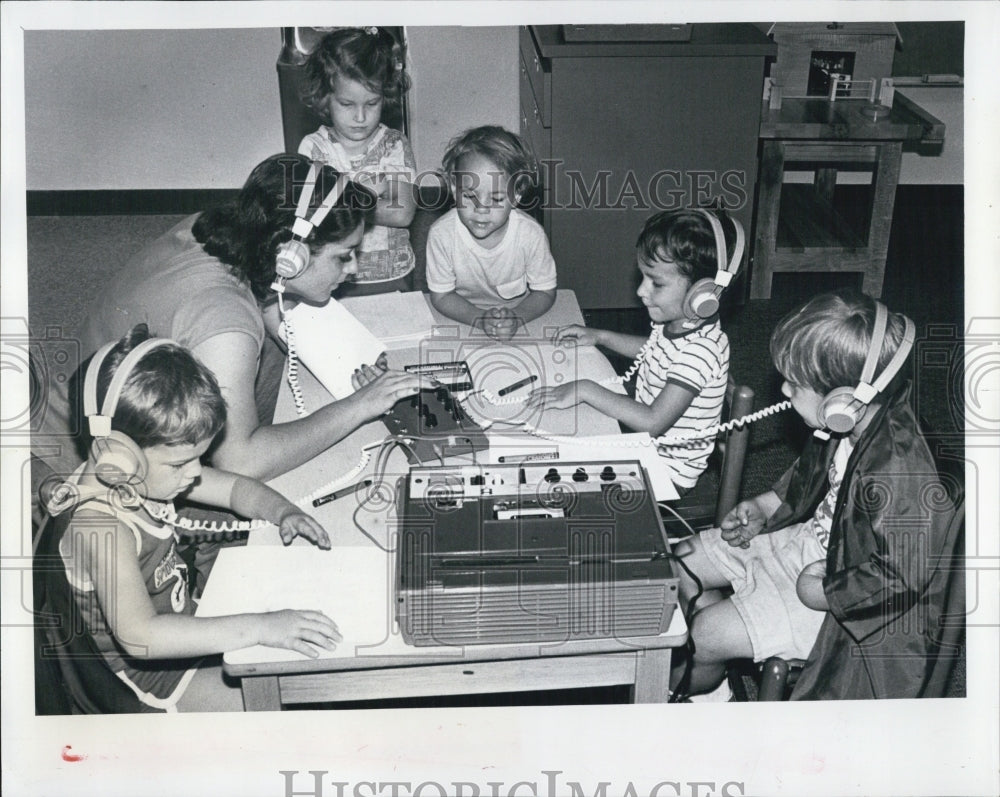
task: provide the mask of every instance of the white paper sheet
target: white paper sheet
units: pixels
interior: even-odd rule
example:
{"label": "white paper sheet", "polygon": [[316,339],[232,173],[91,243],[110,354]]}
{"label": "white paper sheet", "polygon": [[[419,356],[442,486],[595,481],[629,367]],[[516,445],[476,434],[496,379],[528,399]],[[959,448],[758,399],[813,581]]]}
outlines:
{"label": "white paper sheet", "polygon": [[350,380],[354,370],[363,364],[374,364],[386,346],[342,304],[332,299],[324,306],[299,304],[288,312],[294,331],[295,342],[299,360],[334,397],[340,399],[355,392]]}

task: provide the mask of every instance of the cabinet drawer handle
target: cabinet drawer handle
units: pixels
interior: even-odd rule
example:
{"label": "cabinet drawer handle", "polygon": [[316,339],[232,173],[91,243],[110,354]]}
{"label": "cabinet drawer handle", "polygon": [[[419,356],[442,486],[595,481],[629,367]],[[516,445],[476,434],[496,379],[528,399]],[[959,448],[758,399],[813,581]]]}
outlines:
{"label": "cabinet drawer handle", "polygon": [[537,54],[533,55],[533,61],[534,67],[536,72],[539,72],[541,68],[540,67],[540,63],[538,57]]}

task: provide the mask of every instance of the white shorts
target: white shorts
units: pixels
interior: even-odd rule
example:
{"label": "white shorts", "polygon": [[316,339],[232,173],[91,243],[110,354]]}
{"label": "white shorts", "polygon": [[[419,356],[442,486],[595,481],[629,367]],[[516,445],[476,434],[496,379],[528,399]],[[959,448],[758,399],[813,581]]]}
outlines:
{"label": "white shorts", "polygon": [[735,547],[723,540],[719,529],[706,530],[699,535],[706,555],[720,572],[730,581],[734,590],[732,601],[743,619],[751,641],[755,661],[762,661],[773,656],[789,659],[804,659],[808,657],[827,612],[809,609],[799,599],[796,590],[797,578],[806,565],[826,558],[826,551],[807,522],[753,537],[749,548]]}

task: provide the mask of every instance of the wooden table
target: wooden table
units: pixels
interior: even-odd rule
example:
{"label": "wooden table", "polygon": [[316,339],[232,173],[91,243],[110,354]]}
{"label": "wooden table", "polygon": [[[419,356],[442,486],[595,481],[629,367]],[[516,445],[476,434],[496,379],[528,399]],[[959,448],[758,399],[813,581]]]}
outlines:
{"label": "wooden table", "polygon": [[[943,141],[944,125],[898,92],[890,113],[874,122],[863,114],[867,101],[785,98],[779,109],[762,108],[760,130],[762,144],[751,290],[751,298],[770,298],[773,274],[793,272],[861,272],[863,292],[880,298],[903,144],[909,142],[933,143]],[[865,171],[872,176],[866,211],[859,222],[849,217],[834,200],[838,171]],[[786,171],[813,171],[813,184],[785,182]]]}
{"label": "wooden table", "polygon": [[[247,710],[277,710],[286,704],[587,687],[630,684],[634,702],[663,702],[667,697],[671,649],[686,642],[687,630],[681,612],[675,611],[667,633],[652,638],[572,640],[549,643],[427,647],[409,646],[401,638],[393,611],[395,558],[367,540],[352,521],[357,498],[337,500],[317,509],[307,508],[330,531],[335,549],[323,552],[301,541],[283,549],[274,527],[253,533],[247,547],[221,550],[197,612],[203,616],[294,607],[321,609],[337,622],[345,638],[337,650],[313,660],[287,650],[257,646],[225,654],[224,671],[240,679]],[[516,363],[524,360],[545,365],[545,379],[577,375],[600,379],[613,373],[609,363],[595,349],[564,350],[559,357],[547,341],[556,327],[583,320],[572,292],[560,291],[555,307],[516,338],[513,346],[483,339],[467,327],[441,320],[440,338],[415,347],[410,343],[389,352],[390,364],[412,363],[415,350],[436,346],[442,359],[454,350],[470,361],[474,377],[506,384],[511,381],[509,368],[489,369],[489,360]],[[274,487],[295,500],[309,494],[356,464],[360,447],[386,437],[384,425],[371,422],[312,461],[270,482]],[[544,412],[537,424],[560,434],[616,434],[618,423],[587,410]],[[360,520],[381,547],[392,549],[394,508],[389,502],[376,511],[365,511]],[[306,371],[301,380],[308,408],[331,399]],[[409,467],[403,455],[394,453],[390,460],[390,477],[405,475]],[[294,417],[290,397],[281,395],[276,419]],[[365,297],[374,309],[378,297]],[[519,412],[517,407],[495,409]]]}

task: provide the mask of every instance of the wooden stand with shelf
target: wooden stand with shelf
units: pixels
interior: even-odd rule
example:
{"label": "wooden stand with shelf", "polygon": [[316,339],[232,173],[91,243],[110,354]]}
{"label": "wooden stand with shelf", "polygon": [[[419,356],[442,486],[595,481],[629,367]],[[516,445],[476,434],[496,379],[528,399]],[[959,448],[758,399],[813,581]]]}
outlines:
{"label": "wooden stand with shelf", "polygon": [[[863,101],[831,101],[824,99],[787,99],[779,109],[763,108],[761,127],[762,150],[757,207],[751,299],[770,298],[773,274],[796,272],[861,272],[863,292],[880,298],[903,142],[943,141],[944,125],[908,100],[896,103],[889,114],[874,121],[862,114]],[[867,216],[860,225],[844,218],[834,201],[839,170],[868,170],[872,176]],[[785,183],[785,171],[802,170],[814,172],[813,184]]]}

